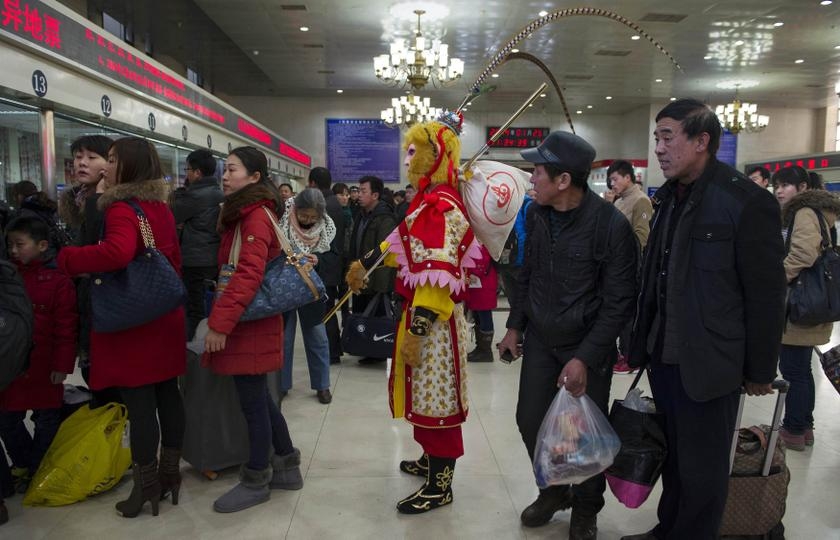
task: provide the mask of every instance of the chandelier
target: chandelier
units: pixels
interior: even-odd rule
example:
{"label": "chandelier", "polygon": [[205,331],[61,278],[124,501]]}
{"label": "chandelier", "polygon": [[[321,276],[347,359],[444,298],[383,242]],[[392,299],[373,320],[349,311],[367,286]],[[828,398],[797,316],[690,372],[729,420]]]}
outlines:
{"label": "chandelier", "polygon": [[398,98],[392,98],[390,107],[381,111],[381,119],[390,127],[395,127],[410,126],[418,122],[427,122],[435,119],[441,111],[441,108],[431,107],[429,97],[420,97],[413,94],[409,94]]}
{"label": "chandelier", "polygon": [[390,45],[390,54],[384,54],[374,57],[374,67],[376,77],[389,84],[396,86],[404,86],[408,84],[415,90],[421,89],[431,80],[434,86],[443,86],[460,78],[463,73],[464,62],[456,58],[449,58],[447,44],[442,43],[440,39],[435,39],[428,43],[422,33],[420,23],[420,18],[426,11],[418,9],[413,11],[417,16],[417,27],[413,44],[407,43],[406,39],[395,39]]}
{"label": "chandelier", "polygon": [[739,132],[753,133],[762,131],[769,123],[769,117],[765,115],[759,115],[757,112],[757,105],[752,103],[743,102],[738,99],[738,90],[736,85],[734,102],[723,105],[717,105],[715,112],[723,127],[736,136]]}

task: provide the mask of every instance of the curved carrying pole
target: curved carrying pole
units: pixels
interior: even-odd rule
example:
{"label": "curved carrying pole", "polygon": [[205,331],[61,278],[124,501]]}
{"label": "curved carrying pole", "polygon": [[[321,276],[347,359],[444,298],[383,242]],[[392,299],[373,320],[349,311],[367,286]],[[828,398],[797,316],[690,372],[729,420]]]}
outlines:
{"label": "curved carrying pole", "polygon": [[500,65],[508,62],[513,59],[520,59],[528,61],[536,65],[548,77],[559,97],[566,118],[569,124],[572,133],[576,133],[574,127],[561,87],[548,67],[537,57],[528,53],[520,52],[512,52],[502,60]]}
{"label": "curved carrying pole", "polygon": [[490,74],[512,54],[512,49],[521,41],[537,30],[548,24],[563,18],[578,16],[591,16],[608,18],[626,26],[630,28],[648,41],[671,61],[677,69],[682,70],[681,66],[669,52],[656,40],[637,24],[618,14],[601,8],[584,7],[559,10],[533,21],[524,27],[507,42],[491,60],[470,88],[470,93],[464,100],[457,110],[461,109],[465,103],[469,101],[471,95],[475,94]]}

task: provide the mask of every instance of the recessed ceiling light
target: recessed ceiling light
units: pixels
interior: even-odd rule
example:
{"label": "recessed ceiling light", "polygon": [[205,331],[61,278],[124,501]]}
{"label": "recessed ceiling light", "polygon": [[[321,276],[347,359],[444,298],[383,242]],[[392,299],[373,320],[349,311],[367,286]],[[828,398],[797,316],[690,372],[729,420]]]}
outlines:
{"label": "recessed ceiling light", "polygon": [[655,79],[655,81],[656,83],[660,83],[664,81],[660,78],[659,78]]}
{"label": "recessed ceiling light", "polygon": [[840,49],[840,45],[837,45],[833,48],[837,50],[838,49]]}
{"label": "recessed ceiling light", "polygon": [[258,50],[253,50],[253,55],[259,55],[260,51]]}
{"label": "recessed ceiling light", "polygon": [[774,27],[782,27],[784,24],[784,22],[778,21],[773,24]]}
{"label": "recessed ceiling light", "polygon": [[612,96],[606,96],[605,99],[607,100],[611,100],[613,99]]}
{"label": "recessed ceiling light", "polygon": [[800,64],[804,63],[804,59],[796,59],[795,62],[796,64]]}
{"label": "recessed ceiling light", "polygon": [[544,98],[548,95],[545,93],[541,93],[539,97]]}
{"label": "recessed ceiling light", "polygon": [[336,91],[338,94],[342,94],[344,91],[341,89],[337,89]]}
{"label": "recessed ceiling light", "polygon": [[528,107],[533,107],[533,104],[529,104]]}
{"label": "recessed ceiling light", "polygon": [[677,98],[675,97],[671,97],[670,100],[670,101],[674,102],[672,101],[676,101]]}
{"label": "recessed ceiling light", "polygon": [[630,39],[635,40],[639,40],[642,38],[638,35],[634,35],[630,37],[632,38]]}
{"label": "recessed ceiling light", "polygon": [[825,6],[831,5],[833,2],[830,0],[822,0],[820,3],[820,5]]}
{"label": "recessed ceiling light", "polygon": [[706,55],[705,57],[704,55],[704,60],[709,60],[713,58],[713,56],[711,55]]}
{"label": "recessed ceiling light", "polygon": [[511,50],[512,53],[516,53],[520,52],[520,50],[516,48],[515,48]]}
{"label": "recessed ceiling light", "polygon": [[494,73],[490,76],[493,78],[499,78],[500,75],[498,73]]}
{"label": "recessed ceiling light", "polygon": [[742,40],[738,40],[734,42],[735,47],[736,46],[740,46],[744,45],[745,42]]}
{"label": "recessed ceiling light", "polygon": [[301,26],[300,29],[300,31],[305,32],[309,31],[309,27],[305,26]]}
{"label": "recessed ceiling light", "polygon": [[548,13],[548,12],[544,10],[543,10],[538,13],[539,18],[540,17],[544,17],[549,14]]}
{"label": "recessed ceiling light", "polygon": [[594,107],[591,105],[587,105],[587,109],[591,109]]}
{"label": "recessed ceiling light", "polygon": [[582,110],[578,110],[577,109],[576,114],[582,114],[583,112]]}

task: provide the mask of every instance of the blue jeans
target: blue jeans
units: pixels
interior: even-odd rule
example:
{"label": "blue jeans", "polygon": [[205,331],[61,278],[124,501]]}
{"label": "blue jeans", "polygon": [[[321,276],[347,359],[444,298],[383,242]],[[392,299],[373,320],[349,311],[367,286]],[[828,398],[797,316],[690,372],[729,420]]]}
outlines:
{"label": "blue jeans", "polygon": [[805,430],[813,427],[813,413],[815,406],[815,386],[811,365],[813,346],[798,346],[781,344],[779,369],[783,378],[790,383],[789,391],[786,396],[783,425],[788,432],[795,435],[803,435]]}
{"label": "blue jeans", "polygon": [[233,379],[236,387],[242,411],[247,423],[249,439],[249,460],[246,466],[253,470],[263,471],[268,467],[272,446],[276,455],[288,455],[294,451],[287,424],[280,410],[269,393],[266,373],[257,375],[234,375]]}
{"label": "blue jeans", "polygon": [[492,315],[492,310],[486,310],[482,311],[472,311],[475,317],[475,321],[477,326],[479,330],[484,333],[489,333],[494,331],[494,327]]}
{"label": "blue jeans", "polygon": [[[330,388],[329,365],[330,357],[328,340],[325,325],[321,323],[308,327],[301,321],[302,334],[310,378],[310,385],[313,390],[323,390]],[[283,314],[284,318],[284,363],[281,371],[277,373],[278,391],[287,392],[292,386],[292,375],[295,335],[297,324],[297,311],[291,311]]]}
{"label": "blue jeans", "polygon": [[[30,435],[24,423],[27,411],[0,411],[0,435],[14,466],[28,469],[30,475],[34,475],[54,438],[61,423],[61,408],[54,409],[42,409],[33,411],[32,418],[34,425],[34,436]],[[0,459],[5,460],[5,456],[0,456]]]}

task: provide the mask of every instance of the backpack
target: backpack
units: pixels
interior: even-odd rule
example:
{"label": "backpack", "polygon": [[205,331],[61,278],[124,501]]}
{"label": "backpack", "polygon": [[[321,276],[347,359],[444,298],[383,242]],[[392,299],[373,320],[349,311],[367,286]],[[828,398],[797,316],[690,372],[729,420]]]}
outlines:
{"label": "backpack", "polygon": [[7,261],[0,260],[0,392],[4,389],[17,377],[28,369],[30,352],[32,348],[32,338],[34,322],[34,317],[31,302],[26,293],[22,280],[18,274],[15,266]]}

